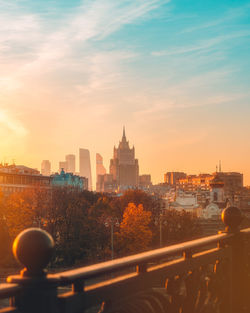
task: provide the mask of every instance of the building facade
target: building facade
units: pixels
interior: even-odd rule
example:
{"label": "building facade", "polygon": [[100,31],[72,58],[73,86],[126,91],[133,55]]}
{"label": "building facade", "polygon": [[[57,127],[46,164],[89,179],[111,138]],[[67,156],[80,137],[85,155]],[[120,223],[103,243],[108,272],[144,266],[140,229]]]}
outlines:
{"label": "building facade", "polygon": [[199,190],[208,191],[210,190],[210,183],[212,179],[213,181],[214,175],[215,174],[200,174],[198,175],[187,175],[187,176],[183,178],[177,179],[176,183],[177,187],[186,191],[195,191]]}
{"label": "building facade", "polygon": [[215,177],[223,182],[223,186],[224,194],[225,198],[233,198],[237,193],[237,192],[243,188],[243,174],[236,172],[216,172],[211,174],[189,175],[185,178],[179,179],[176,184],[178,188],[187,191],[210,191],[210,187],[211,183]]}
{"label": "building facade", "polygon": [[72,187],[76,188],[80,190],[87,190],[88,188],[88,182],[87,178],[78,176],[71,173],[67,173],[63,170],[61,170],[60,173],[57,173],[51,176],[51,183],[52,187]]}
{"label": "building facade", "polygon": [[45,176],[41,175],[39,171],[25,166],[19,165],[0,165],[0,189],[2,193],[6,196],[8,196],[13,193],[17,192],[21,192],[28,189],[45,188],[51,188],[51,180],[50,176]]}
{"label": "building facade", "polygon": [[104,192],[111,193],[116,191],[118,186],[117,185],[116,181],[113,180],[113,175],[111,174],[106,174],[102,175],[98,175],[96,185],[96,191],[99,192]]}
{"label": "building facade", "polygon": [[164,183],[168,184],[169,185],[176,185],[176,182],[181,179],[185,179],[187,176],[187,174],[183,172],[168,172],[164,174]]}
{"label": "building facade", "polygon": [[144,175],[139,175],[139,187],[142,189],[149,189],[152,185],[151,179],[151,175],[149,174],[142,174]]}

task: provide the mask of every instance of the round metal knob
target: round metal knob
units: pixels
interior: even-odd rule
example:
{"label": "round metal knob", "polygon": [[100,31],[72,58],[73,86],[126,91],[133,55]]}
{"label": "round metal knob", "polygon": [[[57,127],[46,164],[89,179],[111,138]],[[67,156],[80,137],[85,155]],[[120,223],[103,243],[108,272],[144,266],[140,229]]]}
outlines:
{"label": "round metal knob", "polygon": [[16,238],[13,244],[12,250],[16,260],[23,264],[26,268],[23,273],[24,276],[40,276],[44,275],[44,269],[50,261],[54,248],[54,241],[50,234],[45,231],[38,228],[28,228],[20,233]]}
{"label": "round metal knob", "polygon": [[223,222],[226,226],[226,230],[231,231],[237,231],[239,226],[241,223],[242,219],[242,215],[240,210],[239,209],[239,208],[232,206],[230,206],[223,210],[221,217]]}

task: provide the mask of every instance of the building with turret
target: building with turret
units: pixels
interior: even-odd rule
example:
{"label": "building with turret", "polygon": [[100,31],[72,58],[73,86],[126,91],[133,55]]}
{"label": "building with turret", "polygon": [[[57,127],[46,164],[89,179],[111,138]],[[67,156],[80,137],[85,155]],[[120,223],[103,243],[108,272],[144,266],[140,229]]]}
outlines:
{"label": "building with turret", "polygon": [[79,189],[80,191],[83,190],[87,190],[88,188],[88,179],[85,177],[78,176],[71,173],[67,173],[62,169],[60,172],[53,175],[51,175],[51,185],[54,187],[70,187]]}

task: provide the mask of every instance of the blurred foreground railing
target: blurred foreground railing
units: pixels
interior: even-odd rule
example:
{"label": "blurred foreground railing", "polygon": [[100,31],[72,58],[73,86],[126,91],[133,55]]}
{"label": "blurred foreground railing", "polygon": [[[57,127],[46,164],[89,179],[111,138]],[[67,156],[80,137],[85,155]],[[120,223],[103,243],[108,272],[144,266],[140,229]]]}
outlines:
{"label": "blurred foreground railing", "polygon": [[15,241],[13,249],[15,256],[26,267],[18,276],[8,276],[6,284],[0,284],[0,299],[10,298],[10,306],[1,310],[0,313],[7,312],[39,312],[43,313],[76,312],[120,312],[147,313],[180,312],[185,313],[202,312],[206,313],[219,312],[235,313],[250,312],[249,263],[249,255],[250,229],[238,230],[241,219],[240,211],[236,208],[230,207],[223,212],[222,217],[226,227],[225,231],[215,235],[119,259],[47,276],[44,270],[50,259],[53,249],[53,239],[45,232],[39,229],[29,229],[20,234]]}

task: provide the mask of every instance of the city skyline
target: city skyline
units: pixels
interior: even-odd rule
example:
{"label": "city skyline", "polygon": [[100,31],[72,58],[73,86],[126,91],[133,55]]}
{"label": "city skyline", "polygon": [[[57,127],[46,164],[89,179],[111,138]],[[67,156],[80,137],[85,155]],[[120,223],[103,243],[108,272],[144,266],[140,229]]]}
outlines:
{"label": "city skyline", "polygon": [[[250,185],[250,181],[249,183],[246,182],[245,173],[238,170],[238,168],[229,169],[227,168],[223,168],[224,165],[223,160],[217,160],[217,161],[212,168],[205,171],[189,171],[184,168],[179,168],[178,166],[173,169],[166,168],[161,170],[161,176],[159,180],[153,180],[153,184],[163,183],[165,179],[165,172],[175,172],[175,171],[179,172],[183,171],[189,175],[209,174],[217,172],[217,170],[224,172],[241,172],[244,176],[244,185]],[[75,153],[77,154],[71,153],[69,154],[66,150],[65,158],[68,156],[75,156],[75,172],[80,175],[80,161],[76,162],[77,158],[76,157],[80,150],[88,151],[90,162],[91,176],[92,186],[95,190],[96,180],[96,155],[101,154],[98,152],[95,153],[86,148],[75,148],[79,151]],[[60,172],[60,163],[65,163],[64,169],[66,169],[66,165],[67,161],[47,160],[40,161],[41,165],[45,161],[49,161],[51,166],[51,173]],[[102,158],[103,165],[105,168],[109,168],[110,160],[112,157],[112,149],[111,147],[110,157],[106,159]],[[147,172],[143,172],[139,171],[139,175],[151,174],[150,170]],[[32,168],[40,170],[39,166],[32,166]],[[204,168],[209,168],[204,165]],[[63,159],[60,156],[59,159]],[[59,168],[57,167],[59,162]],[[28,164],[22,164],[25,165],[30,165]],[[113,146],[115,146],[115,142]],[[124,127],[123,130],[124,132]]]}
{"label": "city skyline", "polygon": [[136,148],[136,156],[140,162],[140,174],[151,173],[153,183],[163,182],[163,174],[168,171],[179,171],[194,173],[214,172],[221,159],[223,171],[237,171],[244,174],[244,184],[250,185],[250,145],[248,137],[250,132],[249,53],[250,38],[249,23],[250,5],[248,1],[185,1],[175,0],[113,1],[109,0],[89,1],[74,0],[70,1],[13,1],[9,3],[0,0],[0,23],[1,27],[0,54],[1,69],[0,76],[0,161],[25,165],[40,169],[41,160],[50,160],[54,171],[58,170],[58,162],[68,153],[76,154],[80,146],[90,150],[94,185],[94,154],[101,153],[106,169],[112,154],[112,147],[119,140],[122,125],[126,126],[127,135]]}

